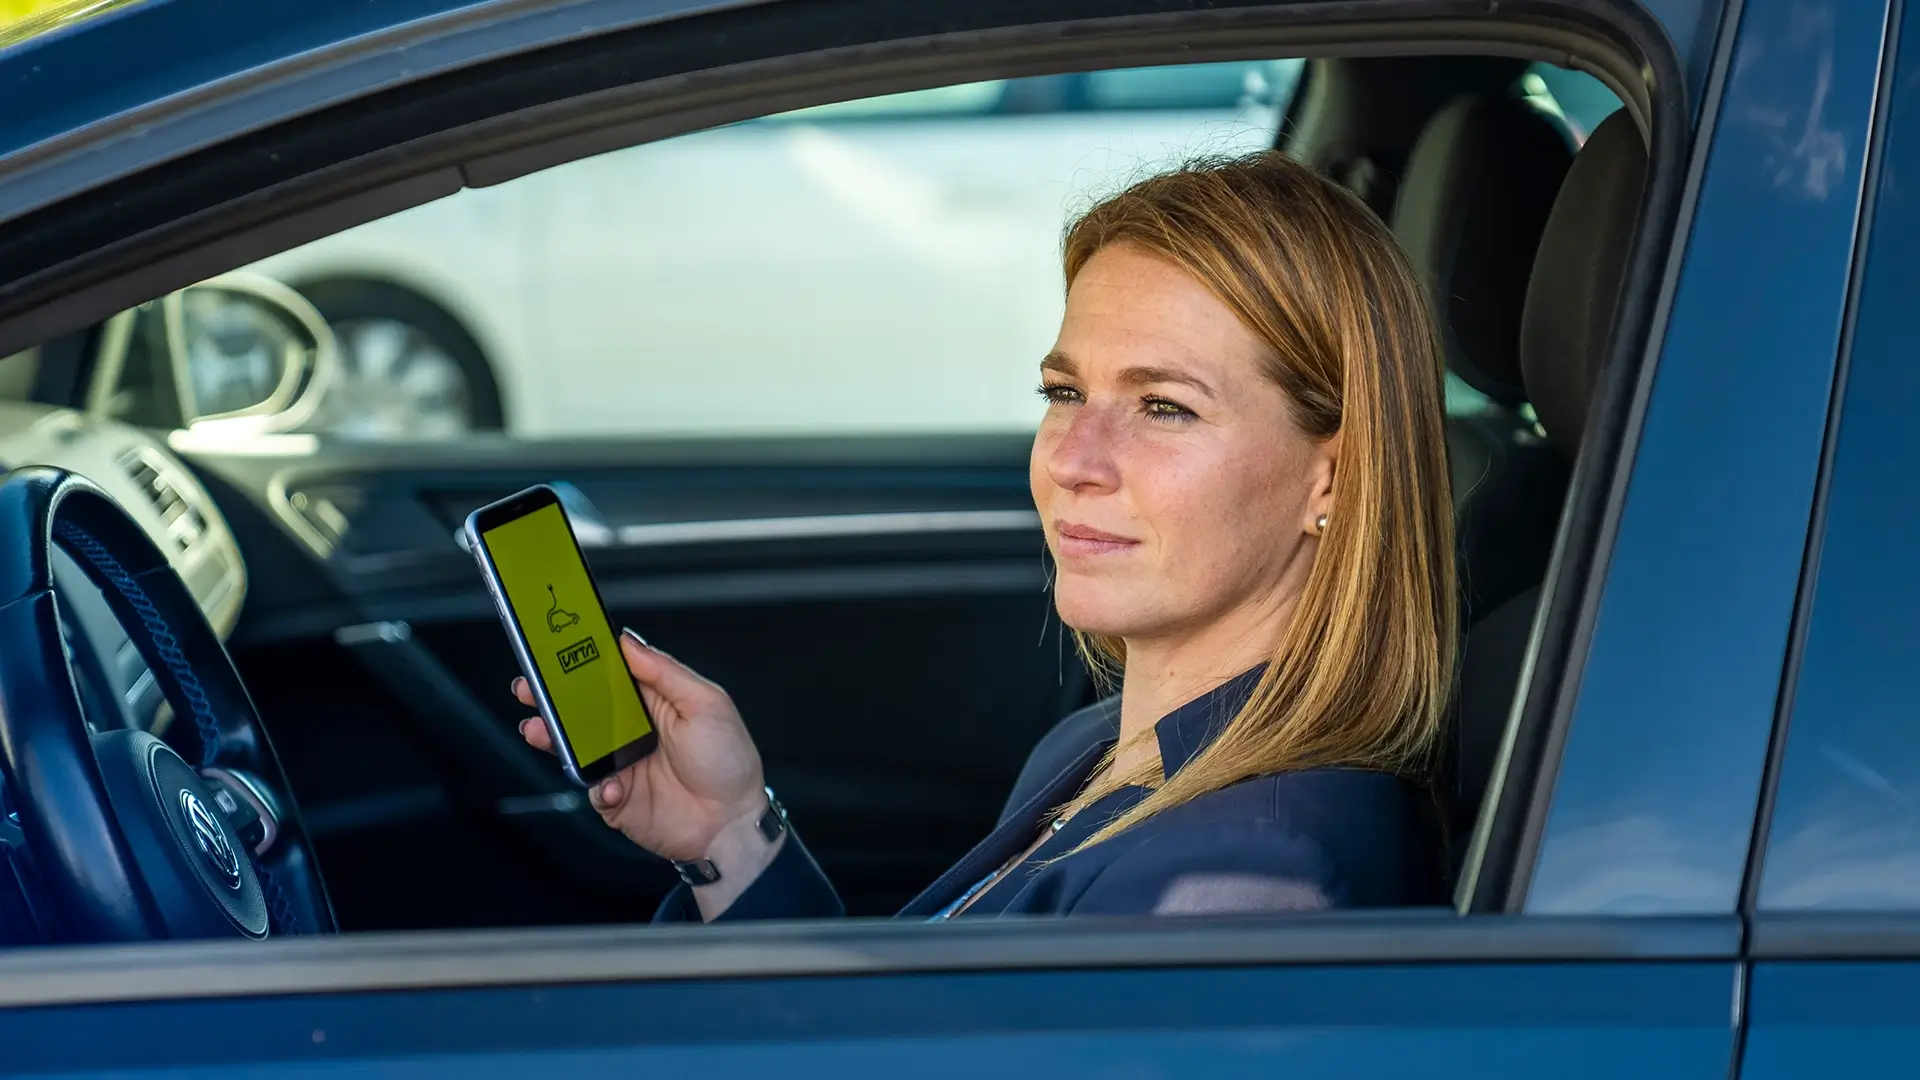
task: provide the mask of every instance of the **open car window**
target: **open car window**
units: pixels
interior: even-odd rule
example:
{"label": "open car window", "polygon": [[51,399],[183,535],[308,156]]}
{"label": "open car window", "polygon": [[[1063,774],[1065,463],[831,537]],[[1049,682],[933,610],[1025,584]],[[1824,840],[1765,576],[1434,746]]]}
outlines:
{"label": "open car window", "polygon": [[[1057,243],[1063,221],[1104,194],[1180,161],[1281,145],[1305,62],[1281,60],[1129,68],[965,83],[802,108],[573,162],[493,187],[472,189],[283,253],[247,268],[310,299],[338,337],[340,373],[301,429],[377,439],[448,439],[492,429],[527,438],[899,432],[1015,432],[1030,429],[1040,405],[1024,394],[1031,360],[1050,340],[1061,306]],[[1559,120],[1576,144],[1620,102],[1593,76],[1535,63],[1512,90]],[[1455,373],[1448,375],[1447,408],[1456,415],[1484,412],[1494,403]],[[910,335],[915,378],[904,382],[888,372]],[[795,394],[834,406],[794,411]]]}
{"label": "open car window", "polygon": [[1128,182],[1192,157],[1273,147],[1302,64],[1292,60],[1119,70],[962,84],[802,109],[600,155],[492,187],[471,190],[282,254],[250,268],[307,294],[331,322],[341,341],[344,378],[314,425],[367,438],[435,438],[494,428],[528,438],[750,433],[1007,432],[1030,430],[1041,408],[1029,391],[1033,364],[1052,340],[1062,304],[1058,241],[1067,216]]}

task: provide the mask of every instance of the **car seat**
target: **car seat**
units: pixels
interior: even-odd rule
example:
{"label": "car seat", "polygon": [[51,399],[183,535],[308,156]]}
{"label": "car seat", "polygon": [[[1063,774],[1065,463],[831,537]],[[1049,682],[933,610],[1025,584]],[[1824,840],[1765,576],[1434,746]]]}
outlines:
{"label": "car seat", "polygon": [[1527,397],[1520,364],[1522,316],[1537,251],[1557,194],[1574,158],[1571,136],[1557,119],[1512,93],[1477,93],[1457,97],[1430,118],[1413,147],[1392,218],[1395,233],[1427,286],[1450,371],[1489,400],[1481,409],[1449,411],[1448,436],[1457,524],[1457,542],[1466,619],[1491,610],[1544,576],[1568,474],[1565,457],[1551,449],[1522,409]]}
{"label": "car seat", "polygon": [[[1551,450],[1569,465],[1578,451],[1593,392],[1610,337],[1637,218],[1648,158],[1641,136],[1628,114],[1620,110],[1599,125],[1576,157],[1553,204],[1530,275],[1520,327],[1518,370]],[[1541,591],[1539,580],[1472,621],[1462,652],[1452,750],[1450,828],[1456,875],[1510,723]]]}

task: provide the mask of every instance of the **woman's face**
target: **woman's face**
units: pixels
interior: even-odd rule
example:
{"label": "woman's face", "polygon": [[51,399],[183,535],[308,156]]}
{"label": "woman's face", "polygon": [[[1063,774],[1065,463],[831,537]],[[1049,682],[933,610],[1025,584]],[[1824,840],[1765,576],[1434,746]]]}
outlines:
{"label": "woman's face", "polygon": [[1196,280],[1170,263],[1130,246],[1104,247],[1087,262],[1069,290],[1062,327],[1052,351],[1041,364],[1042,390],[1049,403],[1031,454],[1030,484],[1056,566],[1056,603],[1063,622],[1084,632],[1126,638],[1130,644],[1184,639],[1214,628],[1241,625],[1254,634],[1298,593],[1315,549],[1315,517],[1336,512],[1330,502],[1337,439],[1321,444],[1296,429],[1285,393],[1261,371],[1266,349],[1226,306]]}

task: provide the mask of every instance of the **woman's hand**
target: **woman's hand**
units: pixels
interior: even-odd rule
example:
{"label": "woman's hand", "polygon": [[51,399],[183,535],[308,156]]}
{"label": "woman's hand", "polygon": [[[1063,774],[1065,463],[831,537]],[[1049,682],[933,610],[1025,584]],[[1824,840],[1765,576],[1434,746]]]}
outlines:
{"label": "woman's hand", "polygon": [[[767,808],[761,760],[735,706],[724,690],[625,630],[621,635],[620,648],[660,736],[657,751],[594,787],[589,799],[606,822],[649,851],[680,862],[711,858],[722,873],[721,882],[694,890],[704,916],[717,915],[770,861],[778,845],[769,845],[758,833],[757,821]],[[537,716],[521,722],[520,733],[531,746],[551,752],[552,743],[544,722]],[[535,705],[525,678],[513,680],[513,695],[525,706]]]}

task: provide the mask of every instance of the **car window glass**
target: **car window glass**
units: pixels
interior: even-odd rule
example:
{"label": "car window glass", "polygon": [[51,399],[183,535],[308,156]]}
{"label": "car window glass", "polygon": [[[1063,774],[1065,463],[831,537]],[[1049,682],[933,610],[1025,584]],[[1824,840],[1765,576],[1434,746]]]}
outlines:
{"label": "car window glass", "polygon": [[[1920,370],[1912,361],[1912,342],[1920,332],[1920,313],[1911,302],[1920,291],[1920,195],[1905,178],[1920,168],[1920,81],[1897,76],[1878,173],[1877,202],[1867,238],[1866,260],[1845,381],[1802,660],[1793,698],[1759,896],[1762,909],[1920,909],[1920,678],[1920,504],[1908,494],[1911,474],[1920,462]],[[1920,52],[1920,23],[1909,19],[1899,54],[1906,68]]]}
{"label": "car window glass", "polygon": [[24,401],[31,398],[39,368],[40,349],[35,347],[4,357],[0,357],[0,401]]}
{"label": "car window glass", "polygon": [[1522,91],[1531,99],[1562,117],[1577,142],[1582,142],[1604,119],[1623,106],[1622,102],[1606,85],[1593,75],[1544,63],[1535,63],[1529,67],[1521,82]]}
{"label": "car window glass", "polygon": [[765,123],[882,117],[892,118],[978,115],[993,112],[1006,95],[1010,80],[990,80],[819,105],[775,114],[750,122]]}
{"label": "car window glass", "polygon": [[1087,107],[1095,109],[1157,109],[1234,107],[1245,102],[1289,101],[1304,65],[1298,60],[1263,63],[1225,63],[1127,69],[1088,73],[1085,91]]}

